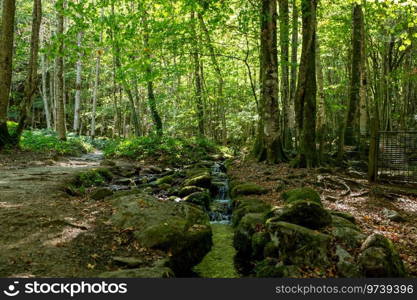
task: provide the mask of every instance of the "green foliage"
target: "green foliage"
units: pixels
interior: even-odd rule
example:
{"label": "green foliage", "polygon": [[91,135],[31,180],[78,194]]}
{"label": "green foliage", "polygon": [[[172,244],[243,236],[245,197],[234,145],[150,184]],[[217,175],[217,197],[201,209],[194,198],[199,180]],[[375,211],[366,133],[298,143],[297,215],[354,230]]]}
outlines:
{"label": "green foliage", "polygon": [[62,155],[75,155],[92,151],[95,148],[83,138],[75,137],[68,136],[67,141],[63,141],[59,139],[56,133],[48,130],[40,130],[28,131],[28,130],[23,132],[20,143],[21,149],[28,150],[38,152],[53,152]]}
{"label": "green foliage", "polygon": [[123,157],[135,159],[143,159],[151,157],[158,157],[172,162],[183,161],[197,161],[205,157],[209,154],[215,153],[220,150],[215,144],[205,139],[195,138],[188,140],[180,138],[162,137],[150,136],[148,137],[143,137],[109,142],[104,150],[106,157]]}
{"label": "green foliage", "polygon": [[97,186],[101,185],[112,178],[112,174],[111,173],[108,169],[104,168],[98,168],[100,169],[95,169],[82,172],[81,173],[77,174],[73,182],[76,187],[88,187]]}

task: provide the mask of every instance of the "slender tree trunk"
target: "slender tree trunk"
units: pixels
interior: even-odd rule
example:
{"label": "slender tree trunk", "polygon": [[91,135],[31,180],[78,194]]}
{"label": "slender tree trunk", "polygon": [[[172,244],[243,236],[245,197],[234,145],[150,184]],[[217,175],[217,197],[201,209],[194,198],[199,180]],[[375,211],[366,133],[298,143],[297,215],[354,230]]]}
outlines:
{"label": "slender tree trunk", "polygon": [[194,73],[195,89],[196,105],[198,128],[198,132],[201,137],[205,136],[204,125],[204,110],[202,90],[202,85],[200,73],[200,62],[199,45],[199,41],[196,29],[195,22],[195,13],[193,10],[191,14],[192,30],[194,38],[194,51],[193,55],[194,65]]}
{"label": "slender tree trunk", "polygon": [[146,50],[146,54],[145,55],[148,61],[147,63],[146,70],[147,77],[149,78],[147,82],[148,97],[148,101],[152,117],[158,136],[163,136],[163,130],[162,121],[156,106],[156,100],[154,92],[153,80],[151,79],[153,75],[152,66],[152,62],[151,51],[149,45],[149,32],[146,12],[143,17],[144,28],[144,37],[143,35],[144,42],[144,46]]}
{"label": "slender tree trunk", "polygon": [[210,34],[206,25],[202,14],[198,12],[197,16],[198,16],[200,26],[205,38],[208,49],[210,53],[211,62],[212,62],[218,82],[218,98],[219,116],[221,123],[221,141],[225,144],[227,141],[226,112],[226,109],[224,99],[224,94],[223,90],[224,86],[224,82],[222,73],[220,65],[218,62],[214,47],[213,47],[211,39]]}
{"label": "slender tree trunk", "polygon": [[291,135],[296,135],[295,106],[295,96],[297,85],[297,79],[298,45],[298,34],[299,28],[298,24],[299,20],[299,13],[297,5],[297,0],[292,0],[292,27],[291,50],[291,58],[290,81],[290,97],[288,121],[288,126],[291,131]]}
{"label": "slender tree trunk", "polygon": [[317,37],[316,46],[316,60],[317,82],[318,91],[317,112],[317,122],[316,126],[317,134],[317,141],[319,145],[318,154],[318,159],[319,163],[323,163],[325,142],[326,126],[327,122],[326,121],[325,105],[324,84],[324,78],[321,57],[321,52],[319,40]]}
{"label": "slender tree trunk", "polygon": [[318,0],[302,0],[303,37],[302,50],[297,89],[295,98],[298,127],[301,133],[301,143],[299,153],[298,166],[311,168],[316,166],[317,162],[316,139],[316,95],[317,91],[316,72],[316,11]]}
{"label": "slender tree trunk", "polygon": [[80,116],[81,100],[81,96],[82,74],[82,60],[83,56],[81,48],[82,44],[83,32],[79,32],[77,35],[77,45],[79,50],[77,63],[76,64],[76,90],[75,94],[74,111],[74,120],[73,129],[75,133],[77,133],[79,129],[80,123]]}
{"label": "slender tree trunk", "polygon": [[33,4],[32,27],[31,40],[30,55],[28,69],[28,74],[25,83],[24,92],[24,96],[21,107],[19,122],[16,130],[15,137],[17,144],[23,131],[27,124],[27,120],[31,114],[31,111],[33,103],[33,96],[37,89],[37,84],[38,78],[37,74],[38,70],[38,63],[39,41],[40,28],[42,20],[42,5],[41,0],[34,0]]}
{"label": "slender tree trunk", "polygon": [[[96,132],[96,113],[97,105],[98,91],[100,80],[101,55],[101,51],[99,51],[97,55],[96,61],[95,72],[95,78],[93,92],[92,114],[91,123],[91,130],[90,134],[93,139],[95,138]],[[101,31],[100,36],[100,45],[103,38],[103,34]],[[101,18],[103,15],[103,9],[101,9]]]}
{"label": "slender tree trunk", "polygon": [[281,66],[281,99],[283,107],[283,141],[285,148],[290,149],[292,145],[292,141],[291,130],[289,122],[291,111],[290,103],[289,80],[289,11],[288,0],[279,0],[279,10],[280,32],[280,38],[281,60],[280,64]]}
{"label": "slender tree trunk", "polygon": [[9,97],[11,85],[12,73],[13,48],[14,38],[14,23],[16,7],[15,0],[3,0],[2,13],[1,26],[0,30],[1,34],[0,39],[0,149],[12,141],[11,140],[7,127],[8,111]]}
{"label": "slender tree trunk", "polygon": [[[42,95],[44,110],[46,121],[47,129],[51,129],[52,128],[51,123],[51,116],[50,112],[48,96],[47,87],[47,67],[45,54],[41,54],[41,60],[42,80]],[[42,35],[42,39],[44,39],[44,32]],[[50,90],[50,96],[51,94],[51,90]]]}
{"label": "slender tree trunk", "polygon": [[64,40],[63,36],[64,30],[64,17],[63,13],[64,9],[64,0],[58,0],[57,3],[58,10],[57,14],[58,22],[57,29],[57,33],[59,36],[59,52],[58,56],[56,60],[57,70],[56,69],[57,77],[57,129],[58,135],[60,140],[66,140],[65,112],[64,83],[64,75],[63,71],[64,67],[64,59],[63,55],[64,49]]}
{"label": "slender tree trunk", "polygon": [[261,22],[261,93],[260,106],[261,112],[258,136],[255,148],[255,153],[259,160],[265,160],[269,163],[277,163],[285,160],[285,155],[283,151],[282,146],[279,124],[278,93],[278,63],[277,59],[278,55],[277,50],[277,8],[275,0],[262,0],[261,11],[260,10]]}

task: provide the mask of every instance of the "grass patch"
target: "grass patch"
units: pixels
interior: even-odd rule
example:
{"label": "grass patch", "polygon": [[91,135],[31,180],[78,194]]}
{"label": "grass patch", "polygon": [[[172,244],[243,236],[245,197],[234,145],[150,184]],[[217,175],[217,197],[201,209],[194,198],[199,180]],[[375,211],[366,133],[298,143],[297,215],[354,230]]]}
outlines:
{"label": "grass patch", "polygon": [[56,153],[62,155],[76,155],[93,151],[95,149],[92,145],[81,138],[77,137],[68,136],[66,142],[59,139],[56,133],[48,130],[37,130],[31,131],[27,130],[23,132],[20,142],[20,146],[23,150],[27,150],[37,152],[51,152]]}
{"label": "grass patch", "polygon": [[232,228],[230,225],[216,224],[212,224],[213,238],[213,246],[210,252],[207,254],[199,265],[195,266],[193,270],[202,278],[238,278],[239,276],[234,265],[234,257],[236,252],[233,246],[233,237],[234,233]]}

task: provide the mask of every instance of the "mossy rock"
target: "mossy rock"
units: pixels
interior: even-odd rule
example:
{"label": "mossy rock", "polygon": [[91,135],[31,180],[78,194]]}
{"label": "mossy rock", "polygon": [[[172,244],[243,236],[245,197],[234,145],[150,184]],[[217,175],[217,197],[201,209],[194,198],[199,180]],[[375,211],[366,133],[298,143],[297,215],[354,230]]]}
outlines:
{"label": "mossy rock", "polygon": [[320,205],[315,202],[310,201],[306,200],[300,200],[289,203],[283,210],[280,216],[276,217],[274,221],[281,221],[295,224],[306,227],[312,229],[318,229],[322,228],[331,224],[332,220],[331,215]]}
{"label": "mossy rock", "polygon": [[354,224],[356,224],[356,222],[355,217],[354,217],[351,215],[347,213],[336,211],[330,211],[331,214],[335,216],[343,218],[350,222]]}
{"label": "mossy rock", "polygon": [[256,277],[261,278],[297,278],[301,276],[301,274],[297,267],[292,265],[285,265],[275,259],[267,258],[259,262],[258,262],[255,268]]}
{"label": "mossy rock", "polygon": [[211,170],[209,169],[211,168],[203,167],[196,167],[192,168],[185,170],[185,173],[186,177],[193,177],[203,175],[210,175]]}
{"label": "mossy rock", "polygon": [[198,205],[206,210],[209,210],[211,200],[210,196],[208,192],[197,192],[193,193],[184,198],[184,201]]}
{"label": "mossy rock", "polygon": [[170,261],[170,266],[176,275],[186,273],[206,255],[212,245],[211,236],[211,230],[207,214],[201,209],[196,206],[185,203],[177,203],[170,201],[163,201],[149,195],[143,194],[129,195],[115,198],[112,202],[114,213],[110,220],[114,225],[122,230],[127,229],[133,230],[133,235],[140,245],[146,248],[150,248],[159,249],[171,254]]}
{"label": "mossy rock", "polygon": [[265,232],[255,232],[252,236],[252,246],[251,244],[252,250],[252,257],[257,260],[259,260],[263,258],[264,254],[264,249],[267,243],[270,242],[270,237],[269,233]]}
{"label": "mossy rock", "polygon": [[258,199],[250,198],[238,198],[233,201],[233,205],[234,207],[232,215],[232,222],[233,226],[237,226],[241,220],[246,214],[251,213],[262,213],[264,214],[268,212],[271,208],[271,206],[263,201]]}
{"label": "mossy rock", "polygon": [[281,194],[281,198],[283,199],[285,203],[291,203],[295,201],[302,200],[306,200],[314,202],[320,205],[322,205],[322,204],[319,193],[315,190],[311,188],[307,187],[301,187],[303,188],[298,188],[287,191]]}
{"label": "mossy rock", "polygon": [[157,185],[166,184],[171,184],[173,183],[175,179],[173,175],[167,175],[169,176],[165,176],[160,178],[155,181],[156,186]]}
{"label": "mossy rock", "polygon": [[231,195],[232,197],[236,197],[240,195],[260,195],[265,194],[269,191],[267,189],[254,183],[243,183],[237,185],[233,187],[231,191]]}
{"label": "mossy rock", "polygon": [[167,183],[163,183],[158,185],[158,189],[168,191],[171,189],[171,185]]}
{"label": "mossy rock", "polygon": [[90,194],[90,198],[96,200],[100,200],[110,196],[113,195],[113,191],[111,189],[104,187],[102,188],[98,188],[96,189]]}
{"label": "mossy rock", "polygon": [[207,188],[210,189],[211,185],[211,180],[212,178],[210,174],[198,174],[186,180],[185,181],[183,185],[184,186],[195,186],[203,188]]}
{"label": "mossy rock", "polygon": [[194,186],[183,186],[178,192],[178,196],[181,197],[185,197],[193,193],[198,192],[203,192],[208,190],[200,187]]}
{"label": "mossy rock", "polygon": [[266,258],[278,258],[279,256],[279,249],[275,242],[270,241],[265,245],[263,255]]}
{"label": "mossy rock", "polygon": [[102,185],[107,182],[111,181],[114,176],[111,171],[107,168],[98,168],[89,170],[85,171],[82,171],[76,174],[75,177],[71,180],[70,184],[71,184],[76,187],[87,187],[98,186]]}
{"label": "mossy rock", "polygon": [[234,258],[236,266],[243,274],[247,274],[252,271],[251,261],[253,260],[252,237],[255,233],[259,227],[263,225],[263,214],[255,213],[249,213],[244,216],[239,224],[236,229],[233,239],[233,245],[236,250],[236,254]]}
{"label": "mossy rock", "polygon": [[335,227],[348,227],[358,231],[360,231],[359,227],[347,219],[342,217],[336,216],[338,215],[331,214],[332,222],[332,226]]}
{"label": "mossy rock", "polygon": [[143,267],[145,268],[129,269],[106,272],[99,275],[98,278],[170,278],[175,277],[174,273],[170,268],[164,267]]}
{"label": "mossy rock", "polygon": [[322,267],[329,264],[328,255],[328,249],[331,238],[327,235],[298,225],[285,222],[276,222],[272,219],[267,221],[267,229],[271,236],[271,240],[278,248],[280,260],[287,265],[302,265]]}
{"label": "mossy rock", "polygon": [[333,227],[331,231],[331,235],[335,237],[337,241],[338,241],[349,247],[359,247],[365,239],[367,235],[365,235],[356,229],[355,229],[351,227]]}
{"label": "mossy rock", "polygon": [[361,248],[361,253],[358,258],[359,264],[363,272],[366,277],[404,277],[407,275],[404,264],[393,244],[390,240],[379,234],[373,234],[366,239]]}
{"label": "mossy rock", "polygon": [[336,267],[338,274],[339,277],[346,278],[356,278],[361,276],[361,274],[358,266],[353,256],[351,255],[344,249],[339,245],[337,245],[336,248],[336,252],[337,262]]}

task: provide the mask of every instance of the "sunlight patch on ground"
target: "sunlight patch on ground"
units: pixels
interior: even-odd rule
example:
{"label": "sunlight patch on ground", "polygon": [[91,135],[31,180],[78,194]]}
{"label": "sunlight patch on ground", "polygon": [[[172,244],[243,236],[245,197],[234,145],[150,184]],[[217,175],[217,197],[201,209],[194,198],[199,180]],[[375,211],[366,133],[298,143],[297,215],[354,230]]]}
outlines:
{"label": "sunlight patch on ground", "polygon": [[0,202],[0,208],[19,208],[23,206],[23,204],[13,204],[6,202]]}
{"label": "sunlight patch on ground", "polygon": [[59,246],[74,239],[75,238],[81,233],[85,231],[85,230],[79,228],[69,227],[65,227],[61,233],[56,237],[43,243],[46,246]]}

